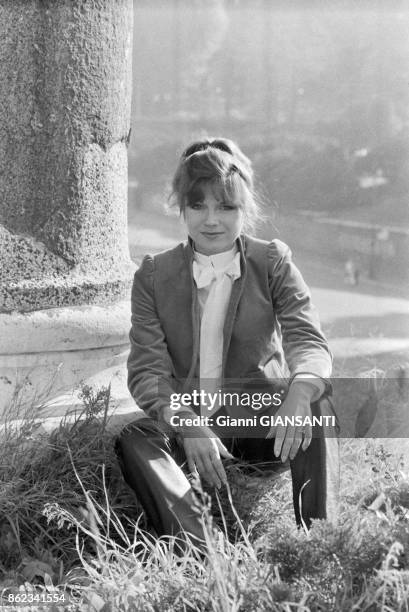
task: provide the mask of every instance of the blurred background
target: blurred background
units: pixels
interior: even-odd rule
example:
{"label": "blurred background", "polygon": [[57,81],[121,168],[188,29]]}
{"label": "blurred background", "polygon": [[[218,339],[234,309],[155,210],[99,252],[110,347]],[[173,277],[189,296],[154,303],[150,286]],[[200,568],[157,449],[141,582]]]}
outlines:
{"label": "blurred background", "polygon": [[409,290],[409,6],[401,0],[302,2],[267,0],[135,0],[132,134],[129,154],[129,229],[131,254],[137,262],[143,254],[168,248],[186,236],[179,218],[164,213],[170,182],[181,151],[191,140],[204,136],[224,136],[235,140],[254,163],[257,191],[262,200],[266,219],[257,235],[267,239],[278,237],[290,245],[297,263],[312,288],[326,330],[336,346],[337,359],[356,359],[367,367],[408,362]]}

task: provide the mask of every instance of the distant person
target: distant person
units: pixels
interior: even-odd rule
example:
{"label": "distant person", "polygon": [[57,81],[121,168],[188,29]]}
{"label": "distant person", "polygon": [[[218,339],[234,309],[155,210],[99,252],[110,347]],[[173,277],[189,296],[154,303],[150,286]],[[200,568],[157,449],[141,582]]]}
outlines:
{"label": "distant person", "polygon": [[[189,406],[173,411],[169,398],[176,392],[192,393],[194,379],[199,379],[206,389],[221,390],[233,379],[250,382],[252,388],[264,389],[286,364],[290,373],[287,395],[281,406],[274,408],[275,416],[299,417],[304,422],[312,413],[334,415],[329,399],[332,359],[306,284],[292,260],[289,246],[278,240],[267,241],[256,239],[247,233],[259,216],[254,193],[252,163],[232,141],[220,138],[195,141],[183,152],[174,176],[172,197],[186,225],[187,241],[154,256],[146,255],[135,275],[132,294],[132,328],[130,333],[131,349],[128,361],[128,382],[131,395],[148,416],[129,424],[119,436],[116,447],[125,479],[137,495],[158,535],[187,533],[203,542],[203,529],[194,491],[182,468],[205,479],[212,486],[219,487],[227,483],[224,461],[232,460],[275,468],[289,459],[293,486],[293,503],[297,522],[310,525],[311,519],[331,517],[336,512],[338,479],[338,440],[321,434],[312,436],[312,426],[281,425],[264,431],[257,439],[249,427],[238,437],[224,436],[220,427],[215,431],[205,425],[174,425],[175,414],[179,424],[199,414],[200,406]],[[212,419],[227,408],[223,405],[217,405]]]}
{"label": "distant person", "polygon": [[350,285],[354,285],[358,284],[359,280],[359,273],[353,260],[349,259],[345,262],[344,273],[344,283]]}

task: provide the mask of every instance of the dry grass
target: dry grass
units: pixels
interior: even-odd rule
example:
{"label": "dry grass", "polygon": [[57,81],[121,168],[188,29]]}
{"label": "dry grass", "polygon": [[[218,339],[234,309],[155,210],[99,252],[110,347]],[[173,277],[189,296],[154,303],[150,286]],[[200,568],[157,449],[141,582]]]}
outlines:
{"label": "dry grass", "polygon": [[33,417],[25,413],[22,428],[6,428],[0,452],[0,568],[4,602],[20,588],[35,593],[65,592],[71,601],[70,605],[54,604],[54,609],[117,611],[188,611],[199,610],[232,611],[359,610],[409,611],[408,518],[409,488],[407,457],[401,456],[399,446],[392,441],[342,440],[342,488],[340,521],[336,526],[317,520],[308,534],[295,528],[292,511],[289,476],[253,478],[232,467],[229,471],[230,489],[213,501],[217,521],[230,537],[216,537],[206,498],[203,510],[208,543],[206,555],[190,542],[183,557],[178,554],[175,539],[154,540],[140,516],[140,509],[122,480],[114,454],[107,413],[109,389],[98,393],[84,389],[84,414],[72,423],[65,422],[49,437],[37,435]]}

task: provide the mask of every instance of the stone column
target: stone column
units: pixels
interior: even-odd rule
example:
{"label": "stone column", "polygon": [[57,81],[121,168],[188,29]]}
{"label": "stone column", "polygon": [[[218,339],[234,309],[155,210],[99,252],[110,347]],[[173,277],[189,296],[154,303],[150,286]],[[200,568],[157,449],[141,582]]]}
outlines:
{"label": "stone column", "polygon": [[109,367],[122,368],[128,346],[129,298],[132,270],[127,241],[127,148],[130,130],[132,32],[132,0],[0,0],[0,64],[3,72],[0,81],[0,407],[3,411],[19,388],[19,402],[40,401],[45,393],[68,388]]}

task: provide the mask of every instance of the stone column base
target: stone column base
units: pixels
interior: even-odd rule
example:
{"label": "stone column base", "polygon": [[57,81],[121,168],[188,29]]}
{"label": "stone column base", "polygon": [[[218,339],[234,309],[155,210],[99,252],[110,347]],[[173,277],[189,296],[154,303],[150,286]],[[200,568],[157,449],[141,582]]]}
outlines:
{"label": "stone column base", "polygon": [[132,412],[137,409],[126,387],[126,360],[129,350],[130,306],[129,299],[105,306],[79,306],[49,309],[25,313],[0,314],[0,423],[10,420],[21,419],[27,414],[45,419],[63,416],[73,408],[80,409],[82,404],[79,395],[84,385],[90,385],[96,390],[111,383],[111,405],[123,412]]}

